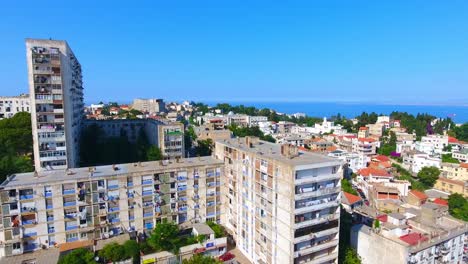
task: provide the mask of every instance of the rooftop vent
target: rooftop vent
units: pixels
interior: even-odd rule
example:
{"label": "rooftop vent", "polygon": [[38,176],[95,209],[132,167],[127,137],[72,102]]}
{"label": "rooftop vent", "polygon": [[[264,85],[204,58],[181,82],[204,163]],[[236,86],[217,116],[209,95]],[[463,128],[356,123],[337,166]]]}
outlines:
{"label": "rooftop vent", "polygon": [[295,157],[299,156],[299,154],[297,146],[290,144],[285,144],[281,145],[281,154],[286,157],[291,159]]}

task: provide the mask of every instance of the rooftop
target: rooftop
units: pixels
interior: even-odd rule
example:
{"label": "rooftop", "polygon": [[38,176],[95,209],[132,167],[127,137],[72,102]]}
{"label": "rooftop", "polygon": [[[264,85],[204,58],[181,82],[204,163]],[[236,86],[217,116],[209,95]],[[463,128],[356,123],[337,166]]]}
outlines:
{"label": "rooftop", "polygon": [[[73,182],[79,180],[102,179],[108,177],[121,176],[125,176],[129,173],[140,173],[158,171],[165,171],[185,169],[187,167],[223,165],[223,162],[210,156],[203,157],[182,159],[180,159],[178,163],[176,160],[166,161],[154,161],[135,163],[122,164],[91,167],[74,168],[69,170],[56,170],[15,174],[9,176],[0,186],[0,188],[12,188],[54,183],[55,182]],[[94,172],[90,172],[94,167]]]}
{"label": "rooftop", "polygon": [[297,156],[288,157],[282,154],[282,150],[281,149],[283,145],[273,143],[260,140],[247,146],[246,138],[234,138],[232,139],[218,140],[217,143],[223,144],[233,148],[239,149],[246,152],[255,153],[262,156],[263,158],[277,161],[293,166],[309,165],[318,164],[329,166],[341,165],[341,161],[337,159],[323,155],[311,152],[305,152],[299,151]]}
{"label": "rooftop", "polygon": [[362,201],[362,200],[359,196],[349,193],[345,192],[341,192],[343,193],[343,196],[342,203],[349,205],[351,205],[360,201]]}

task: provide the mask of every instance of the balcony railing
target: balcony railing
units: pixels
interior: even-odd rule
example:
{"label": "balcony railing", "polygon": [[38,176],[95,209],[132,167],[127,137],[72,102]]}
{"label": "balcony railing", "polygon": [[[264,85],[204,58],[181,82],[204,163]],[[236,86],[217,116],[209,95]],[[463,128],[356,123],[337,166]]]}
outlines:
{"label": "balcony railing", "polygon": [[67,189],[63,190],[63,195],[71,195],[76,193],[75,189]]}
{"label": "balcony railing", "polygon": [[19,196],[19,199],[22,200],[33,199],[33,195],[32,193],[30,194],[23,194]]}
{"label": "balcony railing", "polygon": [[74,230],[78,228],[78,226],[76,225],[72,225],[74,226],[66,226],[65,229],[67,231]]}

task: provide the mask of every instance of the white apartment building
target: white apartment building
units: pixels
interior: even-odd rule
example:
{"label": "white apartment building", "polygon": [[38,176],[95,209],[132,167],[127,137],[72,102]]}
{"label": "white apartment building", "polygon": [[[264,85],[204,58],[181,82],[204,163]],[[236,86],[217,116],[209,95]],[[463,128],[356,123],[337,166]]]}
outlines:
{"label": "white apartment building", "polygon": [[0,185],[0,200],[2,208],[0,231],[0,257],[7,257],[26,253],[77,241],[90,241],[110,238],[125,233],[133,233],[140,234],[152,230],[156,224],[164,220],[172,221],[183,227],[189,227],[193,224],[208,221],[221,222],[221,193],[223,162],[210,157],[202,157],[175,161],[147,162],[62,170],[45,171],[12,175]]}
{"label": "white apartment building", "polygon": [[419,209],[409,208],[400,210],[401,213],[390,213],[382,220],[379,228],[375,228],[365,225],[359,225],[353,226],[351,233],[351,243],[361,258],[362,263],[397,264],[426,264],[449,263],[466,263],[466,255],[464,250],[468,245],[468,228],[467,224],[448,216],[447,207],[438,205],[431,203],[425,203]]}
{"label": "white apartment building", "polygon": [[22,94],[18,96],[0,96],[0,120],[5,118],[9,118],[13,117],[16,113],[23,112],[31,112],[30,107],[30,98],[28,94]]}
{"label": "white apartment building", "polygon": [[370,162],[370,157],[361,153],[357,153],[349,152],[342,150],[336,150],[329,153],[328,156],[332,157],[337,158],[345,162],[346,162],[347,174],[349,175],[354,172],[355,173],[359,171],[360,169],[365,168],[367,167],[367,163]]}
{"label": "white apartment building", "polygon": [[423,167],[429,167],[433,166],[439,168],[441,167],[441,159],[436,157],[431,156],[425,153],[417,152],[411,152],[413,153],[408,153],[403,156],[403,163],[404,167],[408,169],[412,172],[414,173],[418,173]]}
{"label": "white apartment building", "polygon": [[358,153],[366,155],[375,155],[380,142],[377,141],[371,138],[354,138],[351,140],[352,144],[352,152]]}
{"label": "white apartment building", "polygon": [[441,154],[444,148],[444,147],[448,146],[448,136],[444,135],[429,135],[427,136],[423,136],[420,141],[416,142],[415,147],[416,150],[429,154]]}
{"label": "white apartment building", "polygon": [[163,99],[142,99],[138,98],[133,100],[132,108],[140,111],[144,113],[148,113],[151,114],[155,113],[166,112],[166,107],[164,102]]}
{"label": "white apartment building", "polygon": [[31,102],[31,113],[33,137],[33,148],[35,160],[35,171],[71,168],[78,166],[79,139],[84,106],[83,101],[83,90],[81,66],[69,46],[65,41],[50,40],[26,39],[26,46],[29,86]]}
{"label": "white apartment building", "polygon": [[462,162],[468,162],[468,148],[465,148],[459,151],[456,151],[452,152],[452,157],[457,159]]}
{"label": "white apartment building", "polygon": [[277,264],[282,263],[337,263],[338,252],[340,203],[340,180],[342,176],[342,162],[336,159],[308,152],[299,152],[296,146],[282,145],[261,141],[253,137],[216,141],[215,156],[225,162],[225,182],[222,193],[225,212],[222,216],[221,221],[236,240],[237,248],[253,263]]}
{"label": "white apartment building", "polygon": [[376,123],[389,123],[390,121],[390,117],[388,116],[378,116],[377,119]]}

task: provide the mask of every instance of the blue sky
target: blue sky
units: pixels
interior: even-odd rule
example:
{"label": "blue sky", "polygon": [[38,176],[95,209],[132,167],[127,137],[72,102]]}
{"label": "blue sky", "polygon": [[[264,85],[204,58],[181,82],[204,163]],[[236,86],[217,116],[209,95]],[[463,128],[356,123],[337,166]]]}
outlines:
{"label": "blue sky", "polygon": [[0,95],[12,95],[27,91],[27,81],[24,39],[28,37],[61,39],[67,40],[83,66],[86,102],[117,100],[130,101],[135,97],[160,97],[172,100],[297,101],[356,101],[415,104],[426,103],[451,104],[467,104],[468,98],[468,1],[351,1],[180,1],[103,1],[102,1],[4,1],[0,9],[0,79]]}

